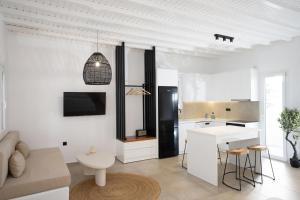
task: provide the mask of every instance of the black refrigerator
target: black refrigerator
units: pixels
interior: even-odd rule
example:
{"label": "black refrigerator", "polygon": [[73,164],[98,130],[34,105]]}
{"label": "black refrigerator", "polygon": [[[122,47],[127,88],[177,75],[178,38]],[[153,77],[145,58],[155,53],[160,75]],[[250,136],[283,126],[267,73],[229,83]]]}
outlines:
{"label": "black refrigerator", "polygon": [[165,158],[175,156],[177,156],[179,152],[179,144],[178,121],[178,98],[177,87],[159,86],[158,89],[158,110],[159,132],[159,158]]}

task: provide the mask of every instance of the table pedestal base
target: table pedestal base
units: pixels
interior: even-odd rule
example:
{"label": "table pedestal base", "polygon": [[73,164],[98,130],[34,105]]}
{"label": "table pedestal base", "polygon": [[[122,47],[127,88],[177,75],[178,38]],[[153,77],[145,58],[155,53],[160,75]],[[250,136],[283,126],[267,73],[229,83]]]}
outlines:
{"label": "table pedestal base", "polygon": [[106,185],[106,169],[97,169],[95,175],[95,181],[97,185],[102,187]]}

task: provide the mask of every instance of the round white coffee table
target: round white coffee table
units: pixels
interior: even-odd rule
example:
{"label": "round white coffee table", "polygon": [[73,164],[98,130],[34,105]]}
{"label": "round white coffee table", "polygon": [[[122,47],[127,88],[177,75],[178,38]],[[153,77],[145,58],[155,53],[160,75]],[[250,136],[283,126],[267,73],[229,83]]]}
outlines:
{"label": "round white coffee table", "polygon": [[98,152],[96,153],[86,154],[82,154],[77,156],[77,160],[83,165],[88,168],[84,171],[88,172],[95,171],[89,174],[95,174],[95,181],[98,186],[105,186],[106,184],[106,168],[107,168],[113,165],[115,161],[115,157],[114,155],[109,153]]}

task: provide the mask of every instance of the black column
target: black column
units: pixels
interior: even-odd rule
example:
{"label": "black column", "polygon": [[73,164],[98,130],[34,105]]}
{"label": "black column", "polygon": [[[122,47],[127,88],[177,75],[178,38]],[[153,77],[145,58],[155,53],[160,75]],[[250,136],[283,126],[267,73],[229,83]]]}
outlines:
{"label": "black column", "polygon": [[145,98],[145,121],[146,125],[147,135],[156,137],[156,76],[155,55],[155,48],[154,46],[152,50],[145,50],[145,57],[144,55],[145,61],[145,89],[151,93],[151,95],[146,95]]}
{"label": "black column", "polygon": [[116,138],[122,141],[126,139],[125,132],[125,46],[124,41],[121,46],[117,46],[116,49]]}

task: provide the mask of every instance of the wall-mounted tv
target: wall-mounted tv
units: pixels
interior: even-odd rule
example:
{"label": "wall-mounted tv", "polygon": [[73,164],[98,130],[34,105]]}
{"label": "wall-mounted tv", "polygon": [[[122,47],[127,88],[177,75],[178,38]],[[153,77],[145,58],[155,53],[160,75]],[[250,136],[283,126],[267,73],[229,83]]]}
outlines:
{"label": "wall-mounted tv", "polygon": [[94,115],[105,115],[106,111],[106,93],[104,92],[64,92],[63,113],[64,116],[75,116]]}

